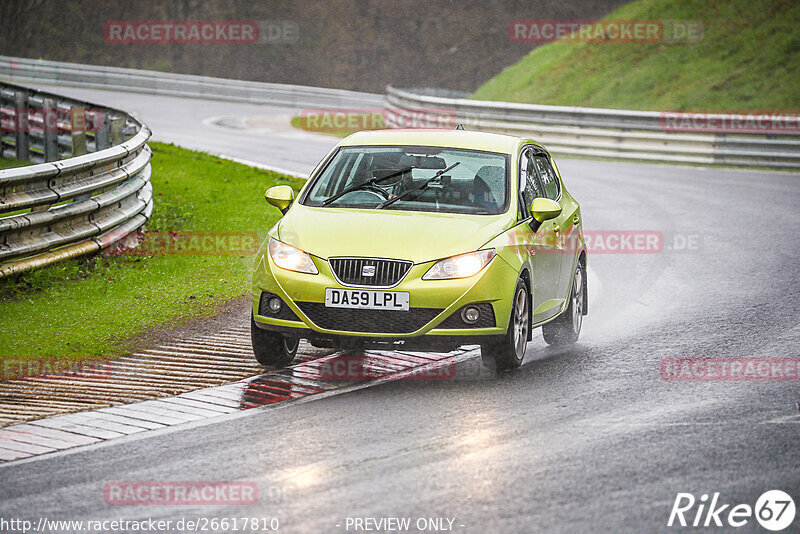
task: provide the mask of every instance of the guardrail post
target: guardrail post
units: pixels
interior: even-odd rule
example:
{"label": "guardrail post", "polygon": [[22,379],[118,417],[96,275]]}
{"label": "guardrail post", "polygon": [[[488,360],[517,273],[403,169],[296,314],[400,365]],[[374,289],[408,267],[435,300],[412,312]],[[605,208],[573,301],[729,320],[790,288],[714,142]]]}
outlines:
{"label": "guardrail post", "polygon": [[71,140],[71,157],[83,155],[87,153],[86,136],[86,124],[85,109],[81,107],[70,107],[70,114]]}
{"label": "guardrail post", "polygon": [[[87,153],[86,127],[86,109],[82,107],[70,107],[70,114],[71,144],[71,157],[83,155]],[[79,202],[92,197],[91,193],[77,196],[73,199],[73,202]]]}
{"label": "guardrail post", "polygon": [[15,112],[16,148],[16,158],[20,160],[29,160],[29,137],[30,131],[29,127],[28,104],[28,94],[24,91],[17,91],[14,98]]}
{"label": "guardrail post", "polygon": [[123,130],[126,120],[122,117],[113,117],[110,121],[110,141],[113,146],[118,145],[124,142],[123,134]]}
{"label": "guardrail post", "polygon": [[94,114],[95,128],[95,147],[97,151],[112,147],[110,125],[110,121],[108,113],[103,113],[99,116],[101,117],[100,123],[98,126],[98,115]]}
{"label": "guardrail post", "polygon": [[42,111],[44,135],[44,162],[50,162],[58,160],[58,117],[57,106],[55,100],[51,98],[45,98],[43,101],[43,111]]}

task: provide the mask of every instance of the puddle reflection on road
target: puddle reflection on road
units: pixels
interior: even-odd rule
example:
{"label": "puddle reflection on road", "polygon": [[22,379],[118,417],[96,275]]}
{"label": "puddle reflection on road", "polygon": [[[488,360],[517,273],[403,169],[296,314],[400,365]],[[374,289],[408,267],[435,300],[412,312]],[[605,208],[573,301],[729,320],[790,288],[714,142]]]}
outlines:
{"label": "puddle reflection on road", "polygon": [[489,379],[495,377],[494,372],[483,367],[480,357],[476,357],[475,347],[465,347],[446,353],[358,350],[335,351],[331,349],[316,349],[303,342],[295,364],[238,383],[241,390],[241,409],[263,406],[369,382],[393,380],[441,381]]}

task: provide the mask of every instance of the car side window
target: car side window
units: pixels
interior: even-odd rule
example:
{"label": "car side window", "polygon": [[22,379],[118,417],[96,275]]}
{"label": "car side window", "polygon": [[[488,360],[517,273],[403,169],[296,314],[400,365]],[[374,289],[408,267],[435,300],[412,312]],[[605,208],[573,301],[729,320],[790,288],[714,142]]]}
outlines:
{"label": "car side window", "polygon": [[553,200],[557,200],[560,192],[559,182],[546,154],[541,153],[535,155],[534,158],[537,171],[544,189],[544,193],[546,197]]}
{"label": "car side window", "polygon": [[523,218],[529,217],[528,210],[535,198],[546,196],[539,180],[532,151],[528,149],[523,154],[520,161],[520,188],[522,192],[523,202]]}

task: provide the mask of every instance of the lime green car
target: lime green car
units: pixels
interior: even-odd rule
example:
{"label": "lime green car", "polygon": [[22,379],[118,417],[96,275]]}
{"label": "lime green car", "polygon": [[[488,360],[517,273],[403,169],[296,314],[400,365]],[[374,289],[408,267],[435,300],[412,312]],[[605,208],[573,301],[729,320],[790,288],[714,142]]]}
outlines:
{"label": "lime green car", "polygon": [[497,134],[452,130],[386,130],[355,133],[340,142],[316,168],[296,198],[290,186],[275,186],[266,192],[266,200],[283,212],[283,218],[272,228],[257,253],[252,288],[252,341],[255,358],[263,365],[285,365],[294,358],[300,338],[322,347],[382,346],[387,349],[451,350],[462,345],[480,345],[483,358],[494,360],[500,369],[520,366],[533,328],[541,326],[546,343],[560,344],[576,342],[587,310],[586,248],[583,237],[579,204],[567,191],[553,159],[541,145],[532,140]]}

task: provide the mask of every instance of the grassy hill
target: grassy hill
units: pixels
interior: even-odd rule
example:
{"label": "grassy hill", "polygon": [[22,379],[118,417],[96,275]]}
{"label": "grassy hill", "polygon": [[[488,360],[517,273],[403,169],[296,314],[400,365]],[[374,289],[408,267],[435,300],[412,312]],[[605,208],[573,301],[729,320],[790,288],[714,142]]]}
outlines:
{"label": "grassy hill", "polygon": [[539,46],[521,60],[481,86],[473,95],[475,99],[558,105],[569,105],[650,110],[799,110],[800,105],[800,3],[796,0],[735,0],[715,2],[706,0],[637,0],[606,16],[606,20],[693,20],[703,22],[703,36],[695,42],[623,43],[557,42]]}

